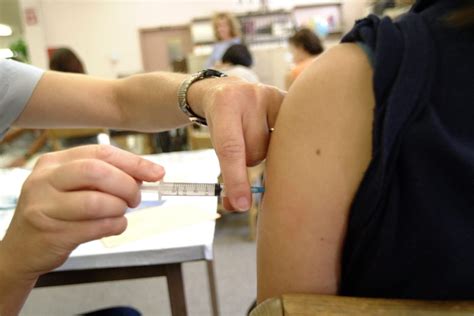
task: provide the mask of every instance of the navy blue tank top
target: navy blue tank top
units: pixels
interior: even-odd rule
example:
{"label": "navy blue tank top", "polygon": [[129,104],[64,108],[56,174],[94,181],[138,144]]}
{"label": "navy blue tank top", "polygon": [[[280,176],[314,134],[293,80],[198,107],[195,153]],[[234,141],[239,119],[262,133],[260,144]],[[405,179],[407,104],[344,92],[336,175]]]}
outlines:
{"label": "navy blue tank top", "polygon": [[474,33],[473,24],[461,28],[450,25],[446,20],[446,14],[471,2],[457,0],[417,1],[411,11],[395,22],[387,18],[380,19],[374,16],[358,21],[352,31],[344,37],[343,42],[360,42],[371,48],[374,58],[374,91],[376,103],[373,130],[373,157],[352,204],[343,253],[340,295],[375,297],[433,299],[474,299]]}

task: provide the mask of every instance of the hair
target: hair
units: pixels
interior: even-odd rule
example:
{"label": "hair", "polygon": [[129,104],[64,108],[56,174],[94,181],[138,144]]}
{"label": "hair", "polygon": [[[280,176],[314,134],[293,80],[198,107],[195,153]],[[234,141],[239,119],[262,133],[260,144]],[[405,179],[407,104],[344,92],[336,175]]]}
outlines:
{"label": "hair", "polygon": [[288,39],[291,44],[297,47],[304,49],[308,54],[313,55],[317,55],[323,52],[324,48],[319,38],[315,33],[310,30],[306,28],[303,28],[295,32],[295,34]]}
{"label": "hair", "polygon": [[448,13],[446,17],[446,22],[447,20],[448,24],[456,27],[469,27],[474,26],[474,4],[470,3],[472,4],[465,5],[463,8],[457,9]]}
{"label": "hair", "polygon": [[214,32],[216,39],[221,40],[217,31],[217,24],[218,20],[222,19],[226,19],[229,25],[231,37],[240,37],[241,35],[241,26],[237,18],[230,13],[226,12],[215,13],[212,19],[212,23]]}
{"label": "hair", "polygon": [[52,70],[63,72],[78,73],[85,73],[84,67],[81,61],[77,56],[71,49],[67,48],[60,48],[55,50],[50,60],[49,68]]}
{"label": "hair", "polygon": [[228,63],[234,65],[239,65],[247,67],[251,67],[253,63],[253,59],[251,54],[247,47],[245,45],[239,44],[234,44],[227,49],[222,58],[222,62],[224,63]]}
{"label": "hair", "polygon": [[[471,0],[461,0],[456,8],[446,13],[442,19],[445,23],[449,26],[460,28],[466,28],[474,26],[474,5]],[[417,1],[414,0],[406,0],[404,1],[413,4]],[[427,0],[425,5],[429,4]]]}

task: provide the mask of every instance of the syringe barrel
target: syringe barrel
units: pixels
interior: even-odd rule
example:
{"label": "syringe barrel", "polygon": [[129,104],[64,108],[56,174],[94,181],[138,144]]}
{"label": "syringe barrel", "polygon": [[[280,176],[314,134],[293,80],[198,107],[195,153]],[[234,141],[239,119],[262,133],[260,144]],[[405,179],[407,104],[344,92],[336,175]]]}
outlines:
{"label": "syringe barrel", "polygon": [[150,191],[157,192],[161,196],[216,196],[220,195],[222,190],[220,184],[216,183],[190,183],[168,182],[160,182],[156,184],[142,184],[142,191]]}

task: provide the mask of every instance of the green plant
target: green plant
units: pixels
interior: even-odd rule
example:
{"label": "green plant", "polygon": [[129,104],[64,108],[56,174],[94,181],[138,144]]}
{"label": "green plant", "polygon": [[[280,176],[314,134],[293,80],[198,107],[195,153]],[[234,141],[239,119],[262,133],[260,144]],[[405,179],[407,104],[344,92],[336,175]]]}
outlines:
{"label": "green plant", "polygon": [[11,44],[9,48],[12,50],[15,55],[15,58],[23,62],[27,62],[29,61],[27,44],[24,40],[20,38],[12,43]]}

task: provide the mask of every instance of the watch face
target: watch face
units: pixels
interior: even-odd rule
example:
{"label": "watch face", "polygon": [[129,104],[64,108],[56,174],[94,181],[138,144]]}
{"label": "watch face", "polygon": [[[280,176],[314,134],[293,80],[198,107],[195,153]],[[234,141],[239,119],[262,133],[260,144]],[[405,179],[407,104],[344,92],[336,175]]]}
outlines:
{"label": "watch face", "polygon": [[202,72],[202,76],[203,78],[214,77],[221,77],[225,76],[225,74],[217,70],[213,69],[207,69]]}

